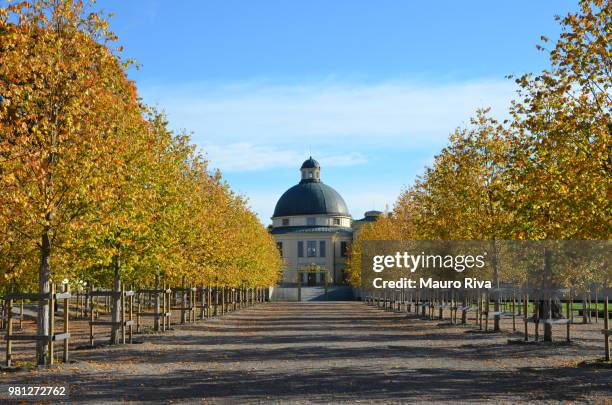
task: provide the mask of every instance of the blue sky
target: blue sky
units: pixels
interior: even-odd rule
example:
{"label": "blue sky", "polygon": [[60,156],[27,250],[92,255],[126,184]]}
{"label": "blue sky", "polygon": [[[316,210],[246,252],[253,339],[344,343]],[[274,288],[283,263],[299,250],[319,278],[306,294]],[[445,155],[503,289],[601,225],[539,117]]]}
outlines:
{"label": "blue sky", "polygon": [[491,106],[494,114],[502,118],[515,86],[503,76],[541,70],[547,66],[547,56],[535,50],[541,34],[555,39],[560,29],[553,16],[576,10],[577,0],[449,1],[428,2],[395,0],[221,1],[99,0],[96,7],[115,14],[110,26],[119,36],[127,57],[136,59],[142,68],[130,72],[146,102],[167,112],[172,128],[193,132],[193,140],[209,158],[213,167],[220,168],[234,190],[247,196],[253,209],[267,225],[279,195],[298,181],[300,164],[310,153],[322,163],[322,179],[342,193],[353,216],[359,219],[365,210],[391,208],[400,191],[411,184],[444,145],[452,129],[465,124],[477,107]]}

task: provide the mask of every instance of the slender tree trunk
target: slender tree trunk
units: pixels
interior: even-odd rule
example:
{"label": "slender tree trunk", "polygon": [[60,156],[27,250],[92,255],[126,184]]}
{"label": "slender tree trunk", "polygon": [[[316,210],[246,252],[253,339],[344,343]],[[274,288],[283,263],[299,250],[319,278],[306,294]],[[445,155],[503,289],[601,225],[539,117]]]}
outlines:
{"label": "slender tree trunk", "polygon": [[185,310],[187,302],[186,299],[187,296],[185,280],[185,276],[182,277],[181,289],[182,287],[181,294],[181,313],[180,320],[181,324],[187,323],[186,322],[187,318],[186,317],[186,310]]}
{"label": "slender tree trunk", "polygon": [[552,285],[552,280],[551,257],[552,253],[549,249],[545,250],[544,267],[544,276],[545,282],[544,286],[546,294],[545,293],[545,298],[542,303],[543,307],[542,314],[542,318],[544,321],[544,341],[551,342],[552,340],[552,324],[545,321],[552,319],[551,293]]}
{"label": "slender tree trunk", "polygon": [[121,279],[120,274],[121,260],[119,255],[116,255],[114,259],[114,274],[113,285],[112,308],[111,313],[113,325],[112,324],[110,339],[110,344],[117,344],[120,340],[120,331],[121,329],[119,323],[121,319],[121,299],[120,295],[121,291]]}
{"label": "slender tree trunk", "polygon": [[582,308],[583,320],[583,324],[584,324],[588,323],[587,314],[587,294],[586,289],[583,295]]}
{"label": "slender tree trunk", "polygon": [[[500,296],[499,283],[499,276],[497,256],[496,242],[495,240],[492,241],[493,257],[492,255],[493,278],[493,283],[496,289],[496,294],[494,297],[494,311],[499,313],[500,309],[500,304],[499,300]],[[501,317],[495,314],[494,319],[494,331],[500,331],[500,323]]]}
{"label": "slender tree trunk", "polygon": [[[51,282],[50,278],[51,270],[50,258],[51,248],[49,233],[48,227],[42,234],[41,243],[41,258],[39,270],[39,294],[49,294]],[[37,334],[40,336],[47,336],[49,333],[49,301],[46,299],[39,301],[37,319]],[[42,365],[47,364],[47,342],[38,339],[36,348],[37,352],[37,364]]]}
{"label": "slender tree trunk", "polygon": [[160,277],[158,273],[155,278],[155,291],[156,289],[155,298],[155,305],[154,312],[155,310],[154,323],[154,330],[156,331],[160,331],[160,318],[159,314],[161,310],[160,307],[160,300],[161,294],[159,291],[161,290],[160,281]]}

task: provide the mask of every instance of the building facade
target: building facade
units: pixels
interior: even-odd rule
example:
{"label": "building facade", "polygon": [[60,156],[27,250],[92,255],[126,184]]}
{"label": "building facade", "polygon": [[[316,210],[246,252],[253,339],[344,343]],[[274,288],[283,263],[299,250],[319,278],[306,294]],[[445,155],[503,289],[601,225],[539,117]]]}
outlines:
{"label": "building facade", "polygon": [[275,239],[284,261],[285,267],[281,285],[294,285],[299,282],[303,285],[324,285],[326,274],[328,283],[343,284],[345,279],[344,269],[349,246],[356,230],[364,223],[374,220],[381,213],[377,211],[368,211],[364,219],[357,221],[353,221],[346,204],[341,195],[335,190],[321,181],[321,168],[318,162],[311,157],[302,164],[300,182],[286,191],[277,202],[272,219],[271,233]]}

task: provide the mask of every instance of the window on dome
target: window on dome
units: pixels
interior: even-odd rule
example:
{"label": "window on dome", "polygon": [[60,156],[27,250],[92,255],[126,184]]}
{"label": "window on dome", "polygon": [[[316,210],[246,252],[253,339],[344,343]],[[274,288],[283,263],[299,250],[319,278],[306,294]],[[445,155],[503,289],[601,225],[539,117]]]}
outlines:
{"label": "window on dome", "polygon": [[284,226],[288,226],[289,224],[289,219],[287,218],[283,219],[282,220],[282,225]]}
{"label": "window on dome", "polygon": [[307,225],[316,225],[316,218],[312,217],[308,217],[307,220]]}
{"label": "window on dome", "polygon": [[311,179],[313,178],[313,173],[314,172],[310,171],[308,173],[308,178],[312,178]]}
{"label": "window on dome", "polygon": [[340,218],[333,218],[333,225],[335,225],[339,226],[340,224]]}
{"label": "window on dome", "polygon": [[310,257],[316,257],[317,250],[317,246],[316,241],[307,241],[307,256]]}

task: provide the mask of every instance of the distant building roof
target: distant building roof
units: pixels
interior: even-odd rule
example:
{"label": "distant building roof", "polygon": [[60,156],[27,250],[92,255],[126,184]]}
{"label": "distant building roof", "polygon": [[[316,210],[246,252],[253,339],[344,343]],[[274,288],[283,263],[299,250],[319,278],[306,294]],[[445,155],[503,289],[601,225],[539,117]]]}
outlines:
{"label": "distant building roof", "polygon": [[357,220],[360,222],[373,222],[375,221],[384,214],[380,211],[373,210],[365,212],[364,217],[364,218]]}

